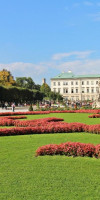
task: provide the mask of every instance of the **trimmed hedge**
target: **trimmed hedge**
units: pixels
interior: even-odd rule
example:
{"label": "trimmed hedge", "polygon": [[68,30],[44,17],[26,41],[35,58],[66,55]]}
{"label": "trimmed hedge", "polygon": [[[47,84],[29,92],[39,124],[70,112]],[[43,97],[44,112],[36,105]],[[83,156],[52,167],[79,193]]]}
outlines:
{"label": "trimmed hedge", "polygon": [[87,117],[91,118],[100,118],[100,114],[94,114]]}
{"label": "trimmed hedge", "polygon": [[77,142],[65,142],[67,143],[58,144],[60,145],[55,144],[51,144],[40,147],[36,150],[36,156],[53,155],[60,155],[71,156],[75,157],[78,156],[85,157],[83,156],[92,157],[100,158],[100,144],[99,144],[95,146],[92,144],[88,144]]}
{"label": "trimmed hedge", "polygon": [[[94,125],[88,125],[81,123],[73,122],[75,123],[69,123],[63,122],[63,120],[62,118],[58,118],[52,117],[53,118],[48,118],[33,120],[19,120],[15,118],[17,117],[1,117],[0,120],[0,125],[3,126],[16,126],[13,128],[1,128],[0,131],[0,136],[15,135],[33,134],[51,133],[63,133],[80,132],[87,132],[91,133],[100,134],[100,124]],[[22,118],[21,116],[20,118]]]}
{"label": "trimmed hedge", "polygon": [[0,116],[6,116],[19,115],[38,115],[41,114],[39,115],[44,114],[48,114],[51,112],[47,111],[27,111],[25,112],[2,112],[1,111]]}
{"label": "trimmed hedge", "polygon": [[2,112],[1,111],[0,116],[4,116],[19,115],[34,115],[43,114],[58,113],[92,113],[99,114],[100,113],[100,109],[96,110],[90,109],[92,110],[86,110],[82,109],[84,110],[69,110],[57,111],[59,110],[54,111],[48,110],[50,111],[33,111],[19,112]]}

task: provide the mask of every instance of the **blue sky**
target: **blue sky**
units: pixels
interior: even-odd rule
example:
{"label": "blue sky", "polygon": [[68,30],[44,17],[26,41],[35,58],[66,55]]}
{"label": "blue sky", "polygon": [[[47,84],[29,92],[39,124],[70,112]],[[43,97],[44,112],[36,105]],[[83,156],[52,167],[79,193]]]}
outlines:
{"label": "blue sky", "polygon": [[41,84],[44,77],[47,79],[47,83],[50,84],[50,78],[54,77],[63,71],[67,72],[68,70],[72,70],[76,74],[95,74],[100,73],[100,6],[100,0],[87,0],[89,1],[81,0],[15,0],[0,0],[0,71],[4,68],[10,70],[14,78],[24,76],[31,77],[37,84]]}

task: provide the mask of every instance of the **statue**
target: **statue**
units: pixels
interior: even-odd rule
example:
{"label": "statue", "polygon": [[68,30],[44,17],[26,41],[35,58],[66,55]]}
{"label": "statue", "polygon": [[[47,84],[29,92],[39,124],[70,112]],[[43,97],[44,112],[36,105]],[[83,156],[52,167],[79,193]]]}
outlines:
{"label": "statue", "polygon": [[93,108],[100,108],[100,79],[98,82],[98,89],[97,94],[98,92],[98,98],[93,102],[92,107]]}

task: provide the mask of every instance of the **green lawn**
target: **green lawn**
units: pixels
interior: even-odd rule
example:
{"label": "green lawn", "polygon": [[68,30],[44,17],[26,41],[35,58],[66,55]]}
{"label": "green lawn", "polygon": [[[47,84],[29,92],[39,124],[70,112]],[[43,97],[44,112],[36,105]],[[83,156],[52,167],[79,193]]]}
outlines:
{"label": "green lawn", "polygon": [[[77,141],[96,144],[100,143],[100,135],[84,133],[65,133],[61,134],[50,134],[34,135],[16,136],[0,137],[0,200],[62,200],[100,200],[100,159],[90,158],[83,158],[77,157],[77,158],[62,156],[53,156],[35,157],[35,152],[38,147],[46,144],[55,143],[59,144],[60,143],[68,141]],[[61,113],[63,114],[38,115],[32,116],[26,116],[30,119],[34,118],[33,119],[45,117],[52,117],[52,116],[64,118],[66,122],[71,122],[75,121],[90,124],[95,124],[100,123],[100,119],[89,119],[88,116],[90,114],[67,114]]]}
{"label": "green lawn", "polygon": [[62,118],[65,120],[63,121],[70,122],[78,122],[88,124],[99,124],[100,122],[100,118],[89,118],[87,117],[92,114],[87,113],[50,113],[52,114],[37,115],[33,115],[33,116],[31,115],[27,116],[28,121],[29,120],[34,119],[44,118],[51,117],[55,117]]}

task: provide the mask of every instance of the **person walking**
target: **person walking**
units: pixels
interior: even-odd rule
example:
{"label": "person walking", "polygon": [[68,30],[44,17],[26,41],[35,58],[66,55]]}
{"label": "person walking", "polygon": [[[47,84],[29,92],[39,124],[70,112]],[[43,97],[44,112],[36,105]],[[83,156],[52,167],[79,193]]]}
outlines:
{"label": "person walking", "polygon": [[7,109],[8,103],[6,102],[5,101],[5,106],[4,104],[6,111]]}
{"label": "person walking", "polygon": [[15,110],[15,105],[16,104],[12,103],[12,112],[16,111]]}

